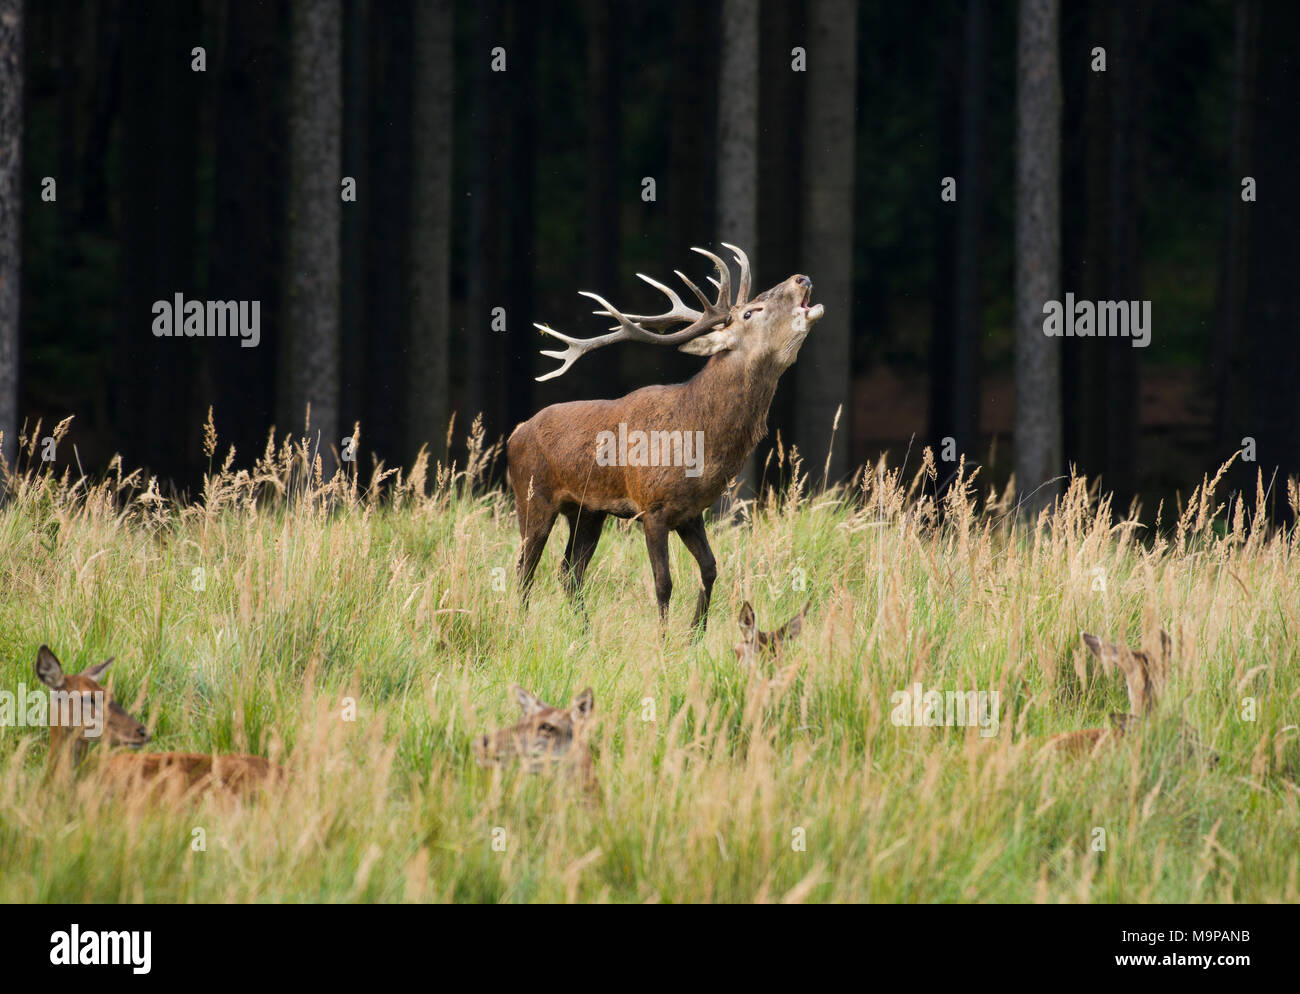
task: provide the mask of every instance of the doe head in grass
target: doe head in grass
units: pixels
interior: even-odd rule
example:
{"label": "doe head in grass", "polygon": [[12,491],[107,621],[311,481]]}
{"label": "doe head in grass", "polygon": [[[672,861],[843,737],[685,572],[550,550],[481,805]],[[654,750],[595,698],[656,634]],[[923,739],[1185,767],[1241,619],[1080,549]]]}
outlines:
{"label": "doe head in grass", "polygon": [[[1168,680],[1174,645],[1168,633],[1162,629],[1159,633],[1158,646],[1151,650],[1127,647],[1103,640],[1088,633],[1082,633],[1082,642],[1100,662],[1105,673],[1117,668],[1124,676],[1129,703],[1129,713],[1111,713],[1108,727],[1087,729],[1055,735],[1047,741],[1051,748],[1073,755],[1088,755],[1098,745],[1140,732],[1155,711]],[[1184,722],[1180,722],[1178,732],[1181,756],[1184,760],[1203,759],[1211,767],[1216,766],[1219,759],[1217,754],[1203,746],[1196,732]]]}
{"label": "doe head in grass", "polygon": [[803,622],[811,604],[810,599],[801,610],[780,627],[771,631],[763,631],[758,628],[756,616],[751,604],[747,601],[742,605],[738,620],[742,639],[734,648],[738,662],[744,665],[751,665],[764,654],[774,657],[780,654],[786,641],[795,638],[800,634]]}
{"label": "doe head in grass", "polygon": [[[107,747],[125,746],[137,749],[151,740],[148,730],[115,701],[110,692],[99,682],[113,658],[76,674],[66,674],[60,662],[46,644],[39,648],[35,666],[38,678],[51,689],[53,710],[51,715],[49,770],[60,775],[80,765],[92,743],[105,738]],[[125,788],[129,792],[159,790],[179,796],[211,790],[246,793],[265,783],[276,783],[284,778],[284,771],[260,756],[165,752],[113,753],[96,771],[109,786]]]}
{"label": "doe head in grass", "polygon": [[479,766],[503,766],[516,764],[527,773],[541,773],[558,768],[564,776],[576,779],[585,790],[595,790],[596,784],[590,751],[586,741],[586,733],[594,705],[594,693],[590,687],[583,689],[566,709],[551,706],[517,684],[512,690],[521,710],[521,719],[515,724],[478,737],[473,744]]}

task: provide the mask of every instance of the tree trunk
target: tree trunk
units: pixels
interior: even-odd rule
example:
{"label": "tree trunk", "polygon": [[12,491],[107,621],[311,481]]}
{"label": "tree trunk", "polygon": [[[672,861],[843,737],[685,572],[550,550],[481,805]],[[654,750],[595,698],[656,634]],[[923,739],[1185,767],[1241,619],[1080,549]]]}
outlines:
{"label": "tree trunk", "polygon": [[536,2],[513,6],[512,40],[508,43],[510,61],[507,76],[511,89],[513,113],[510,152],[512,166],[507,196],[509,224],[509,274],[506,333],[506,419],[494,425],[487,438],[507,437],[516,425],[532,417],[533,367],[537,359],[537,332],[532,328],[536,262],[534,252],[536,170],[537,166],[536,129],[537,42],[539,31],[539,11]]}
{"label": "tree trunk", "polygon": [[[1113,46],[1111,52],[1113,139],[1111,145],[1110,201],[1109,300],[1140,300],[1142,296],[1141,272],[1145,153],[1144,110],[1148,79],[1147,60],[1140,56],[1147,48],[1154,4],[1148,2],[1135,10],[1127,6],[1114,8]],[[1137,446],[1140,435],[1139,378],[1138,350],[1125,338],[1095,339],[1105,349],[1106,489],[1114,494],[1115,509],[1125,511],[1137,493]]]}
{"label": "tree trunk", "polygon": [[1226,195],[1214,337],[1211,348],[1211,367],[1216,398],[1215,441],[1220,459],[1241,444],[1238,429],[1239,405],[1234,372],[1238,361],[1237,348],[1241,335],[1248,261],[1247,254],[1250,232],[1250,215],[1256,205],[1242,201],[1242,179],[1253,172],[1252,144],[1254,139],[1255,81],[1258,59],[1258,40],[1260,9],[1258,0],[1237,0],[1235,8],[1235,30],[1231,134],[1228,152],[1229,167],[1225,185]]}
{"label": "tree trunk", "polygon": [[961,186],[958,191],[954,331],[950,409],[958,452],[967,454],[968,461],[979,457],[980,431],[980,348],[982,337],[982,306],[980,278],[983,249],[985,84],[988,74],[988,0],[971,0],[966,10],[961,105]]}
{"label": "tree trunk", "polygon": [[17,450],[21,288],[23,105],[23,0],[0,0],[0,430],[3,434],[3,456],[12,466]]}
{"label": "tree trunk", "polygon": [[1020,0],[1018,37],[1015,260],[1016,481],[1021,510],[1030,516],[1052,503],[1060,488],[1056,478],[1061,469],[1060,339],[1046,337],[1043,330],[1044,302],[1060,299],[1060,149],[1061,93],[1058,51],[1059,0]]}
{"label": "tree trunk", "polygon": [[1300,470],[1300,392],[1296,388],[1300,367],[1295,344],[1296,329],[1300,324],[1300,299],[1294,290],[1295,275],[1300,269],[1300,241],[1294,236],[1300,219],[1300,189],[1295,182],[1295,164],[1300,155],[1300,133],[1295,126],[1295,108],[1300,100],[1300,74],[1295,73],[1295,38],[1300,29],[1300,9],[1294,4],[1270,4],[1262,7],[1259,31],[1259,51],[1253,174],[1257,182],[1258,203],[1244,205],[1252,214],[1243,328],[1249,337],[1239,353],[1250,390],[1249,411],[1242,411],[1241,431],[1256,441],[1257,463],[1250,468],[1262,470],[1266,487],[1271,483],[1275,514],[1288,518],[1285,481]]}
{"label": "tree trunk", "polygon": [[[120,177],[121,250],[119,254],[121,302],[112,384],[115,395],[115,436],[127,467],[146,467],[162,480],[184,485],[187,477],[203,465],[196,443],[202,419],[190,381],[201,350],[229,345],[227,341],[152,336],[153,303],[183,292],[188,299],[197,297],[195,255],[199,90],[204,76],[190,69],[190,50],[199,31],[198,8],[177,3],[152,10],[125,4],[122,20],[123,102]],[[169,78],[166,86],[158,84],[160,71]]]}
{"label": "tree trunk", "polygon": [[[620,205],[625,201],[619,190],[621,144],[620,29],[621,19],[605,0],[587,0],[587,112],[585,241],[585,284],[603,294],[614,294],[618,289],[621,238]],[[574,399],[585,399],[604,396],[609,386],[608,377],[598,362],[575,365]],[[616,360],[611,356],[607,361],[612,366]]]}
{"label": "tree trunk", "polygon": [[[1111,147],[1114,128],[1109,72],[1094,72],[1091,67],[1091,48],[1104,46],[1111,61],[1117,56],[1111,38],[1113,33],[1112,0],[1091,0],[1087,14],[1089,64],[1084,71],[1083,94],[1083,141],[1081,226],[1082,258],[1075,273],[1076,284],[1085,300],[1109,299],[1112,273],[1110,258],[1113,201],[1111,195]],[[1090,479],[1104,472],[1106,465],[1107,386],[1106,381],[1106,340],[1083,338],[1064,341],[1066,378],[1063,397],[1069,421],[1065,431],[1065,449],[1068,460]]]}
{"label": "tree trunk", "polygon": [[341,0],[294,0],[292,11],[289,141],[290,155],[287,322],[290,338],[287,427],[297,434],[308,405],[311,409],[308,436],[319,448],[327,476],[335,465],[331,451],[340,448],[339,417],[339,280],[341,108]]}
{"label": "tree trunk", "polygon": [[357,196],[365,214],[366,282],[364,356],[352,357],[365,365],[362,429],[371,451],[391,464],[401,461],[406,452],[407,389],[411,300],[409,284],[413,230],[410,222],[412,183],[412,5],[379,3],[372,5],[369,92],[369,138],[366,189]]}
{"label": "tree trunk", "polygon": [[410,354],[408,449],[413,450],[427,442],[435,458],[447,459],[443,446],[449,413],[450,303],[449,299],[453,57],[452,46],[453,8],[451,0],[434,0],[416,5],[414,35],[413,138],[413,201]]}
{"label": "tree trunk", "polygon": [[[825,305],[825,315],[806,340],[794,368],[797,388],[796,439],[811,477],[819,481],[825,467],[829,483],[837,482],[848,470],[852,358],[853,189],[854,185],[857,7],[851,0],[812,0],[809,6],[807,87],[802,142],[804,154],[803,269],[814,281],[814,300]],[[831,432],[840,408],[839,425]]]}
{"label": "tree trunk", "polygon": [[501,231],[499,221],[501,116],[495,102],[505,92],[491,68],[491,50],[500,43],[501,0],[482,0],[478,3],[472,51],[472,91],[469,117],[467,255],[468,280],[464,332],[466,358],[465,397],[460,423],[463,432],[478,415],[499,433],[503,422],[500,372],[505,361],[503,335],[493,331],[491,310],[506,303],[494,297],[499,284]]}
{"label": "tree trunk", "polygon": [[[736,245],[749,255],[751,266],[757,266],[758,137],[759,0],[724,0],[722,8],[722,47],[718,88],[717,222],[717,253],[730,263],[730,254],[719,246],[724,241]],[[755,476],[752,454],[739,474],[742,496],[752,492]],[[755,285],[750,293],[764,288]]]}
{"label": "tree trunk", "polygon": [[[793,3],[762,3],[760,14],[760,105],[765,119],[777,121],[794,120],[800,112],[805,74],[791,71],[791,38],[804,35],[801,4]],[[760,212],[755,286],[765,288],[800,271],[801,219],[797,210],[766,209]],[[760,129],[759,203],[766,205],[781,203],[791,190],[801,190],[801,156],[791,154],[788,131],[776,128]],[[755,461],[758,475],[756,488],[780,485],[774,450],[779,436],[783,444],[791,439],[795,418],[795,384],[793,374],[788,384],[776,392],[768,418],[769,434],[756,448]]]}
{"label": "tree trunk", "polygon": [[342,101],[341,176],[350,177],[356,182],[357,201],[340,203],[340,435],[349,437],[356,422],[362,424],[361,443],[353,451],[357,469],[369,465],[374,426],[369,422],[367,381],[373,320],[368,312],[367,249],[370,227],[367,207],[373,209],[377,190],[371,181],[369,129],[373,118],[370,81],[372,5],[370,0],[344,0],[342,43]]}
{"label": "tree trunk", "polygon": [[215,119],[212,244],[208,277],[208,295],[211,300],[259,301],[262,338],[257,348],[244,348],[233,342],[215,342],[205,352],[214,413],[223,451],[233,443],[244,464],[263,448],[268,430],[276,421],[277,336],[273,331],[281,326],[280,276],[284,199],[283,165],[284,103],[273,96],[283,92],[287,66],[280,47],[282,19],[276,4],[230,4],[225,11],[225,41],[216,74],[217,100]]}
{"label": "tree trunk", "polygon": [[[953,388],[956,381],[957,337],[956,299],[958,278],[958,205],[970,196],[961,146],[962,120],[962,20],[948,19],[938,37],[937,55],[934,157],[935,179],[952,175],[957,181],[957,201],[945,201],[937,187],[932,205],[933,231],[931,293],[931,336],[928,360],[930,380],[927,444],[933,447],[942,462],[945,438],[951,437],[958,443],[960,417],[954,406]],[[940,467],[940,486],[945,486],[956,464],[944,462]]]}

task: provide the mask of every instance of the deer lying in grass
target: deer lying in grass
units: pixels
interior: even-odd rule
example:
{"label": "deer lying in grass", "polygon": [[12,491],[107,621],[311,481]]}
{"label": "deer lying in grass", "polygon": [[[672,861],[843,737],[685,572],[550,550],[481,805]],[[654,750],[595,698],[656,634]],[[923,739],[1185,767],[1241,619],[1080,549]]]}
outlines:
{"label": "deer lying in grass", "polygon": [[512,689],[522,711],[522,718],[514,725],[479,737],[474,743],[475,757],[480,766],[501,766],[517,762],[525,772],[534,774],[556,769],[586,792],[595,793],[599,788],[586,735],[587,724],[594,707],[594,695],[590,686],[580,692],[567,710],[550,706],[517,684]]}
{"label": "deer lying in grass", "polygon": [[[60,661],[45,644],[38,651],[35,667],[38,678],[52,690],[65,697],[52,698],[50,733],[49,771],[56,775],[79,767],[93,742],[106,738],[108,746],[140,747],[151,739],[147,729],[116,702],[99,681],[113,660],[109,659],[78,674],[65,674]],[[162,753],[116,753],[106,758],[97,772],[108,781],[122,787],[180,793],[197,793],[209,790],[250,793],[263,783],[282,779],[283,771],[263,758],[249,755],[216,755],[166,752]]]}
{"label": "deer lying in grass", "polygon": [[[1055,735],[1047,739],[1047,747],[1074,756],[1089,755],[1097,747],[1139,730],[1142,723],[1153,711],[1166,683],[1172,654],[1172,641],[1167,633],[1160,630],[1160,649],[1152,653],[1141,649],[1131,649],[1103,641],[1091,634],[1082,633],[1083,643],[1102,663],[1107,670],[1113,665],[1119,668],[1125,679],[1130,708],[1127,714],[1111,713],[1109,727],[1087,729]],[[1186,758],[1205,753],[1209,766],[1217,765],[1218,755],[1202,748],[1194,730],[1182,722],[1180,732]]]}
{"label": "deer lying in grass", "polygon": [[748,601],[743,603],[739,616],[739,625],[743,639],[734,648],[738,662],[744,665],[752,665],[762,654],[779,655],[783,648],[785,641],[798,636],[801,631],[803,621],[811,604],[810,599],[800,611],[779,628],[767,633],[758,629],[754,610]]}
{"label": "deer lying in grass", "polygon": [[[649,386],[614,400],[590,400],[551,405],[514,429],[507,443],[509,478],[514,491],[522,543],[517,567],[521,599],[526,604],[536,567],[558,514],[568,519],[569,533],[561,574],[570,596],[581,605],[581,585],[608,516],[639,519],[644,530],[661,621],[666,621],[672,589],[668,552],[668,534],[675,531],[700,568],[700,587],[693,624],[698,634],[704,628],[717,567],[705,531],[703,513],[719,498],[767,430],[766,418],[781,374],[794,362],[810,328],[823,316],[823,305],[811,305],[812,279],[798,274],[750,300],[750,262],[740,249],[727,245],[740,265],[740,280],[733,304],[729,266],[710,251],[693,249],[715,262],[717,298],[712,302],[681,272],[676,273],[699,300],[702,310],[688,308],[672,289],[646,276],[640,277],[669,297],[671,309],[660,315],[625,315],[598,295],[584,291],[617,324],[611,333],[589,339],[574,339],[541,324],[537,328],[567,344],[567,350],[542,352],[564,361],[562,367],[537,379],[558,377],[585,353],[624,340],[671,347],[711,359],[691,380],[682,384]],[[668,328],[685,323],[685,328],[666,334]]]}

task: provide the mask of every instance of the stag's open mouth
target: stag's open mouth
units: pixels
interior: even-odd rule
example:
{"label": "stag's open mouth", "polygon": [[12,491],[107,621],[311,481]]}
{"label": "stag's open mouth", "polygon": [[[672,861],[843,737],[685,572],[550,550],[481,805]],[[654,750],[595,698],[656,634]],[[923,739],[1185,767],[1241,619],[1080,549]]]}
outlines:
{"label": "stag's open mouth", "polygon": [[801,302],[800,307],[807,311],[811,306],[811,300],[812,290],[810,286],[805,292]]}

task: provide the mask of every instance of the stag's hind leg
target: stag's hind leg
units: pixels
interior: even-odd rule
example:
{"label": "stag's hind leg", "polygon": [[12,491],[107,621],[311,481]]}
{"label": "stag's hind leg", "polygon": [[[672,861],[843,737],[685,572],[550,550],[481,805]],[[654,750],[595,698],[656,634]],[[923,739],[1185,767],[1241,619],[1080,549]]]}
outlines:
{"label": "stag's hind leg", "polygon": [[517,567],[519,589],[522,605],[527,606],[535,571],[555,521],[556,513],[555,508],[539,506],[538,502],[534,501],[527,516],[520,515],[520,529],[523,540],[521,546]]}
{"label": "stag's hind leg", "polygon": [[668,529],[661,516],[655,514],[648,514],[641,518],[654,579],[657,602],[662,623],[667,621],[670,600],[673,587],[669,563],[668,546]]}
{"label": "stag's hind leg", "polygon": [[607,514],[602,512],[590,512],[581,509],[566,515],[570,529],[561,570],[562,580],[569,595],[583,608],[582,587],[584,575],[599,542]]}
{"label": "stag's hind leg", "polygon": [[712,589],[716,578],[716,561],[709,545],[702,515],[684,524],[677,529],[677,533],[688,550],[697,562],[700,572],[700,586],[693,626],[697,634],[702,634],[705,630]]}

